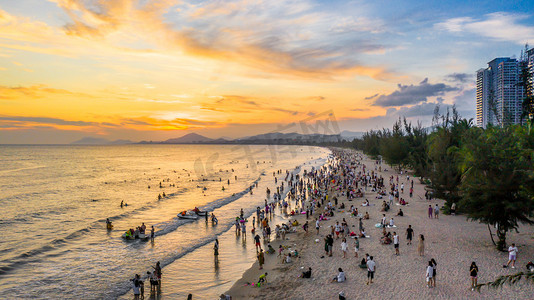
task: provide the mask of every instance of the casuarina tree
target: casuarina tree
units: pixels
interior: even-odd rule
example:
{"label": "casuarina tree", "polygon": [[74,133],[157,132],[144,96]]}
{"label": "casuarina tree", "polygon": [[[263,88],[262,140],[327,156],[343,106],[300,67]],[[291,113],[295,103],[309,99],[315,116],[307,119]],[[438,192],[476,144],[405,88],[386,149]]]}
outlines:
{"label": "casuarina tree", "polygon": [[478,128],[472,128],[470,141],[463,144],[459,152],[461,159],[460,167],[462,172],[460,188],[461,196],[460,206],[469,219],[481,222],[496,227],[498,240],[496,247],[502,251],[506,246],[506,233],[512,230],[517,230],[519,223],[534,224],[534,196],[531,189],[534,185],[534,179],[532,137],[529,136],[525,127],[517,125],[501,128],[491,127],[485,130]]}

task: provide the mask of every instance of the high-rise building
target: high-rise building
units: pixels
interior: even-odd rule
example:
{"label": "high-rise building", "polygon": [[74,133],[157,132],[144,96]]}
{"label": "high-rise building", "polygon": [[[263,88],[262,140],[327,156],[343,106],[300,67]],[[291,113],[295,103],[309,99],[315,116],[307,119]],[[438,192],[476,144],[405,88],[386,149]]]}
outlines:
{"label": "high-rise building", "polygon": [[528,92],[529,95],[534,95],[534,48],[533,48],[527,51],[527,57],[529,70],[531,75],[530,80],[530,89]]}
{"label": "high-rise building", "polygon": [[521,105],[525,95],[523,87],[520,84],[520,65],[517,59],[505,58],[496,58],[488,63],[488,68],[477,71],[477,89],[476,98],[477,104],[477,126],[485,127],[489,124],[499,125],[500,126],[520,123],[522,109]]}
{"label": "high-rise building", "polygon": [[486,69],[481,69],[477,71],[476,82],[476,122],[477,126],[485,128],[487,125],[490,116],[488,107],[489,87],[490,70]]}

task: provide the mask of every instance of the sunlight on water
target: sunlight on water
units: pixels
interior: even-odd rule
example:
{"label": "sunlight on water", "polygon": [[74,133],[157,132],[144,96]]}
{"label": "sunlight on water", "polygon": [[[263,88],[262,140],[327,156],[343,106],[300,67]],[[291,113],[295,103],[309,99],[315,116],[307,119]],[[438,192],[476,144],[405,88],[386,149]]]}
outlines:
{"label": "sunlight on water", "polygon": [[[228,230],[241,207],[251,214],[257,204],[263,203],[266,188],[275,189],[272,172],[276,170],[292,170],[313,158],[318,165],[328,154],[328,150],[314,147],[287,146],[139,145],[119,146],[0,146],[0,205],[0,223],[3,229],[3,241],[0,245],[0,294],[7,297],[76,298],[115,298],[129,292],[131,285],[129,280],[136,273],[145,274],[157,260],[164,265],[164,283],[173,283],[163,289],[163,295],[181,296],[188,291],[196,291],[207,297],[228,288],[255,259],[249,244],[243,247]],[[176,213],[196,207],[203,209],[214,210],[220,221],[218,226],[199,221],[181,220],[176,217]],[[156,242],[124,241],[120,236],[128,229],[142,224],[156,227]],[[210,245],[218,234],[222,246],[219,264],[216,269]],[[113,220],[114,230],[107,232],[105,225],[106,218]],[[257,182],[258,187],[252,196],[247,188]],[[164,193],[167,196],[158,201],[158,195]],[[129,205],[121,208],[121,201]]]}

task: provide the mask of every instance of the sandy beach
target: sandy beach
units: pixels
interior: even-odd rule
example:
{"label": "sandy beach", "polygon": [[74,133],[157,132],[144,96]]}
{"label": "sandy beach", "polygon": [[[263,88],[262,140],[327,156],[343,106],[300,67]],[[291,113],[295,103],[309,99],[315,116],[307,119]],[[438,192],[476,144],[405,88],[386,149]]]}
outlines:
{"label": "sandy beach", "polygon": [[[337,209],[334,217],[327,221],[322,221],[319,235],[315,234],[315,218],[324,208],[316,209],[315,214],[309,218],[310,229],[307,235],[299,225],[297,233],[286,234],[286,240],[277,239],[270,243],[275,250],[281,244],[298,250],[300,257],[287,265],[275,254],[265,254],[266,263],[263,270],[259,270],[257,261],[227,293],[234,299],[338,299],[339,292],[344,292],[347,299],[407,299],[412,298],[425,299],[531,299],[534,294],[534,286],[523,283],[513,286],[505,286],[501,289],[482,288],[481,292],[471,291],[470,285],[469,268],[472,261],[477,263],[479,270],[478,283],[494,280],[497,276],[526,271],[525,264],[534,258],[534,226],[520,225],[519,233],[511,232],[506,236],[508,244],[515,243],[519,250],[516,269],[502,268],[508,259],[507,253],[497,251],[491,241],[487,225],[467,221],[465,215],[439,215],[439,219],[429,219],[427,211],[429,204],[443,206],[444,200],[425,201],[425,187],[409,172],[410,180],[414,179],[414,197],[409,196],[409,184],[405,174],[400,175],[382,163],[388,170],[377,173],[384,178],[384,184],[388,186],[390,176],[399,176],[399,184],[404,183],[405,191],[400,196],[409,203],[405,206],[393,205],[386,215],[388,221],[393,216],[397,227],[386,230],[391,232],[396,231],[400,238],[400,255],[396,257],[393,245],[381,245],[382,229],[375,228],[375,224],[380,222],[384,212],[380,212],[382,201],[388,198],[376,199],[377,194],[368,188],[363,198],[357,198],[351,201],[337,191],[328,193],[330,198],[337,196],[340,204],[344,202],[347,209]],[[348,258],[343,258],[341,247],[341,238],[334,240],[333,257],[325,256],[323,237],[331,232],[330,226],[345,218],[351,231],[358,232],[358,218],[351,216],[349,210],[351,205],[357,206],[360,213],[369,212],[370,220],[362,220],[369,238],[360,239],[359,259],[354,257],[353,239],[348,238]],[[374,257],[376,264],[375,281],[370,285],[366,285],[367,271],[359,267],[360,260],[367,253]],[[426,266],[432,257],[437,261],[436,288],[428,288],[425,279]],[[263,272],[268,272],[268,283],[257,288],[248,284],[256,281]],[[417,254],[417,241],[420,234],[425,235],[425,248],[424,257]],[[343,268],[347,278],[344,283],[331,283],[339,268]],[[363,155],[362,164],[366,165],[369,172],[375,170],[375,161]],[[414,239],[412,245],[407,245],[406,230],[409,224],[414,230]],[[311,279],[298,278],[309,267],[313,268]],[[306,220],[306,216],[300,215],[295,217],[302,225]],[[367,207],[361,205],[365,199],[376,205]],[[400,207],[405,216],[396,216]]]}

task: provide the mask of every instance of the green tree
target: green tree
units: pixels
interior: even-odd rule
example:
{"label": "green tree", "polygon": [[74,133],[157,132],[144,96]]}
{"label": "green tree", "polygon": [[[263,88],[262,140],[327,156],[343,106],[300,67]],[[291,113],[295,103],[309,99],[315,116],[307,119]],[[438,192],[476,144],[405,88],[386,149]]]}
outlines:
{"label": "green tree", "polygon": [[415,126],[413,126],[404,119],[404,129],[406,133],[405,139],[406,139],[408,146],[408,156],[407,163],[411,169],[415,172],[416,176],[425,177],[428,172],[428,162],[427,141],[428,135],[426,129],[422,127],[421,123],[419,123]]}
{"label": "green tree", "polygon": [[485,130],[475,128],[471,131],[473,138],[467,143],[463,144],[459,153],[461,161],[459,165],[460,169],[463,173],[460,188],[462,196],[459,206],[469,219],[497,227],[497,248],[502,251],[506,246],[506,234],[511,230],[517,230],[519,223],[534,224],[532,218],[534,211],[534,195],[531,190],[534,185],[534,178],[532,158],[534,154],[531,143],[532,137],[528,137],[526,128],[518,125],[501,128],[491,127]]}
{"label": "green tree", "polygon": [[374,158],[378,157],[379,154],[380,156],[380,146],[381,132],[372,130],[365,133],[362,139],[362,148],[363,152],[370,156]]}
{"label": "green tree", "polygon": [[441,198],[446,200],[446,207],[450,207],[453,202],[457,202],[460,198],[458,186],[459,187],[461,180],[461,173],[458,167],[459,161],[458,151],[461,147],[465,133],[469,131],[473,126],[472,120],[462,119],[459,115],[454,107],[443,115],[438,115],[439,107],[436,108],[434,119],[434,124],[435,130],[428,136],[428,157],[430,161],[428,176],[431,180],[430,188],[434,191],[436,197]]}
{"label": "green tree", "polygon": [[393,125],[393,130],[384,130],[382,136],[380,140],[380,145],[379,149],[381,154],[387,163],[398,170],[402,169],[408,163],[409,151],[409,146],[408,142],[405,137],[404,133],[402,129],[402,123],[400,119]]}

